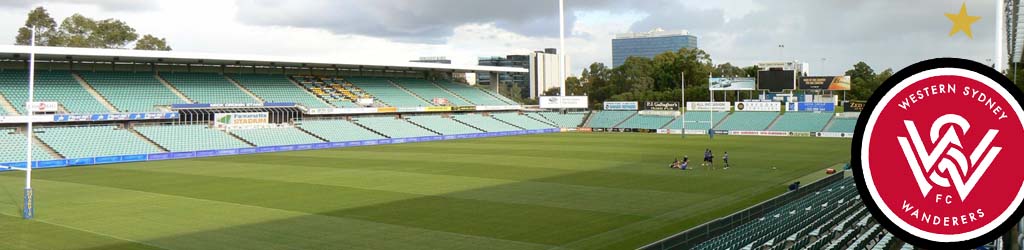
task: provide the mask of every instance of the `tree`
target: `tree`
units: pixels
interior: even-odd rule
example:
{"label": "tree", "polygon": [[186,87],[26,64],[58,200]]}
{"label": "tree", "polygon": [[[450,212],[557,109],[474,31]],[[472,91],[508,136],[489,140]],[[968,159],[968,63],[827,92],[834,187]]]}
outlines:
{"label": "tree", "polygon": [[16,44],[25,45],[30,44],[31,32],[31,27],[36,27],[37,35],[37,45],[90,48],[124,48],[135,41],[137,49],[160,50],[171,50],[165,39],[149,35],[140,40],[137,31],[125,22],[115,19],[96,20],[77,13],[63,19],[59,26],[43,7],[37,7],[29,12],[24,27],[20,28],[16,37]]}
{"label": "tree", "polygon": [[24,27],[19,28],[16,38],[15,44],[20,45],[30,45],[32,33],[31,27],[36,27],[36,45],[47,46],[57,46],[60,42],[58,35],[56,22],[49,14],[46,9],[40,6],[32,10],[28,13],[28,17],[25,23]]}
{"label": "tree", "polygon": [[124,22],[116,19],[106,19],[97,22],[93,31],[91,39],[93,42],[95,48],[124,48],[129,43],[138,39],[139,37],[134,28],[131,27]]}

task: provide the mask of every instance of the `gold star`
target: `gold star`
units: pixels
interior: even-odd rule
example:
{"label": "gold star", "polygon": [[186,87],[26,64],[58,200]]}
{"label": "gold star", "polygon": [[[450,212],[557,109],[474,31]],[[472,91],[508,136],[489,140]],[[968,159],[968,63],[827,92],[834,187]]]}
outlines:
{"label": "gold star", "polygon": [[975,22],[982,18],[979,16],[969,16],[967,13],[965,1],[961,7],[960,12],[957,14],[945,13],[945,16],[953,22],[953,25],[950,31],[949,36],[951,37],[962,30],[970,39],[974,39],[971,30],[971,25]]}

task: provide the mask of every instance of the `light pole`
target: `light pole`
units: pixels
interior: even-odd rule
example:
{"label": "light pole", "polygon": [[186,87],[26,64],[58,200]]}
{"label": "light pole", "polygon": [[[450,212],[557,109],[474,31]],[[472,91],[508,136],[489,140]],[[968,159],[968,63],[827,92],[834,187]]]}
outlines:
{"label": "light pole", "polygon": [[560,96],[566,96],[566,60],[565,39],[565,28],[564,5],[564,0],[559,0],[559,17],[560,23],[559,27],[560,33],[560,50],[558,54],[559,58],[559,79],[561,83],[560,90]]}
{"label": "light pole", "polygon": [[783,51],[785,47],[784,44],[779,44],[778,46],[780,53],[780,60],[784,60],[784,55]]}

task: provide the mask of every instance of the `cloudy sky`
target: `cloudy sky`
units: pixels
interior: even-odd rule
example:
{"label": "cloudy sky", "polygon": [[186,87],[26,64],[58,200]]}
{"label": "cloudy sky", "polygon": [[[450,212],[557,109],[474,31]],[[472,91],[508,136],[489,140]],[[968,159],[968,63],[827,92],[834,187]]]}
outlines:
{"label": "cloudy sky", "polygon": [[[458,64],[476,64],[476,57],[522,53],[558,45],[557,0],[484,1],[474,0],[196,0],[139,1],[133,0],[60,0],[52,1],[0,0],[0,43],[12,44],[18,27],[23,26],[27,11],[36,6],[45,6],[58,22],[76,12],[96,19],[115,18],[126,21],[141,33],[165,37],[176,51],[347,58],[376,62],[405,61],[423,56],[446,56]],[[592,62],[611,64],[611,40],[615,33],[645,31],[657,28],[672,30],[684,29],[699,37],[699,46],[711,54],[715,64],[730,62],[735,65],[748,66],[760,61],[797,60],[809,62],[814,74],[839,74],[860,60],[878,69],[891,68],[898,69],[924,59],[948,56],[966,58],[985,63],[994,58],[996,10],[994,1],[964,0],[834,0],[724,0],[720,1],[660,0],[628,1],[592,0],[567,0],[567,46],[574,75]],[[957,13],[964,2],[970,15],[983,17],[973,27],[973,40],[961,34],[948,36],[952,24],[943,13]]]}

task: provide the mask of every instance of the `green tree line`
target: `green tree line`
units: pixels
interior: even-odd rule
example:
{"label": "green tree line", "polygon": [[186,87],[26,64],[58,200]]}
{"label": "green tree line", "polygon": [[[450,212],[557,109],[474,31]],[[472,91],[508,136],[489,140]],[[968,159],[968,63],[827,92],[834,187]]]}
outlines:
{"label": "green tree line", "polygon": [[98,20],[76,13],[66,18],[58,25],[44,7],[37,7],[29,12],[24,26],[19,29],[15,39],[15,44],[22,45],[27,45],[31,44],[32,26],[36,28],[36,45],[45,46],[122,49],[134,42],[135,50],[156,50],[167,51],[172,50],[165,38],[161,38],[148,34],[140,37],[134,28],[123,21],[111,18]]}

